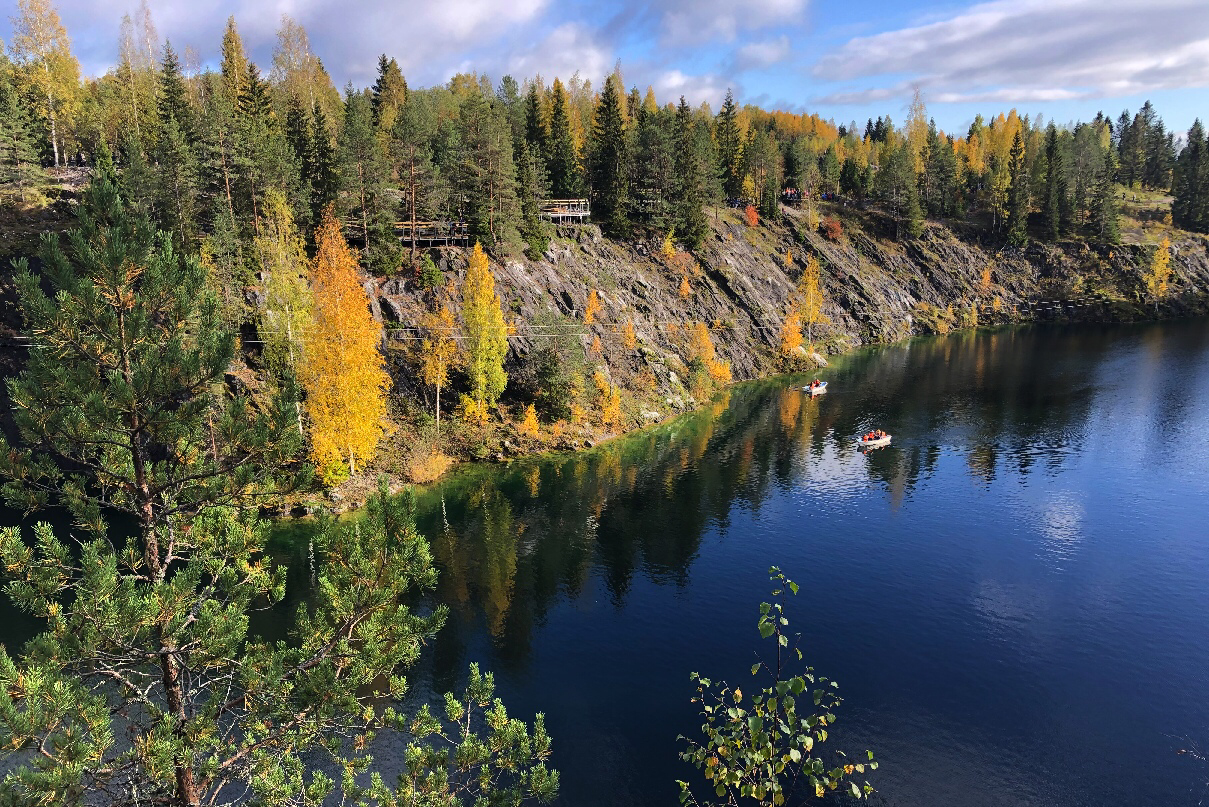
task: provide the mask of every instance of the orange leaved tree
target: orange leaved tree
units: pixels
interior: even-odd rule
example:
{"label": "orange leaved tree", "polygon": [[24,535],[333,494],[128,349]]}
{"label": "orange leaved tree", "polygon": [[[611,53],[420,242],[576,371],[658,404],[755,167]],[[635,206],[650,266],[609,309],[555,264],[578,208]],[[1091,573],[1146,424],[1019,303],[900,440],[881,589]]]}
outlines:
{"label": "orange leaved tree", "polygon": [[384,429],[386,414],[386,395],[390,382],[379,347],[382,327],[370,315],[369,300],[361,284],[355,256],[348,246],[330,206],[316,233],[317,252],[312,265],[313,326],[307,336],[302,380],[307,397],[306,406],[311,422],[311,456],[327,480],[346,461],[350,473],[355,473],[357,460],[369,460]]}

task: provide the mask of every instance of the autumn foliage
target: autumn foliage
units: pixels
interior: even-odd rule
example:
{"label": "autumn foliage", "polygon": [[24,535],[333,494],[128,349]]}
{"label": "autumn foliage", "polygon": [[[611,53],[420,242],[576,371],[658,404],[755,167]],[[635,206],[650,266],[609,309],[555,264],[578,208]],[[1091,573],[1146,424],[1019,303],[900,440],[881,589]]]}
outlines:
{"label": "autumn foliage", "polygon": [[821,221],[819,227],[820,231],[824,237],[831,241],[838,241],[842,235],[843,229],[841,222],[834,217],[826,216]]}
{"label": "autumn foliage", "polygon": [[507,352],[507,327],[504,320],[500,299],[496,292],[487,257],[480,244],[476,243],[470,259],[461,291],[463,330],[465,337],[464,349],[465,369],[470,382],[470,407],[464,399],[462,404],[463,412],[475,420],[485,420],[488,409],[494,406],[507,383],[507,376],[503,368],[503,362]]}
{"label": "autumn foliage", "polygon": [[759,225],[759,217],[758,212],[754,205],[750,204],[746,206],[744,213],[747,226],[754,228]]}
{"label": "autumn foliage", "polygon": [[590,325],[595,323],[601,310],[598,293],[594,288],[589,293],[586,303],[584,313],[584,325]]}
{"label": "autumn foliage", "polygon": [[355,474],[357,462],[370,459],[386,424],[386,393],[391,384],[379,348],[382,327],[370,315],[369,302],[360,280],[356,258],[341,233],[340,224],[329,207],[316,233],[316,252],[311,274],[314,324],[307,334],[302,380],[306,393],[306,408],[311,424],[312,458],[322,472],[347,463],[348,471]]}

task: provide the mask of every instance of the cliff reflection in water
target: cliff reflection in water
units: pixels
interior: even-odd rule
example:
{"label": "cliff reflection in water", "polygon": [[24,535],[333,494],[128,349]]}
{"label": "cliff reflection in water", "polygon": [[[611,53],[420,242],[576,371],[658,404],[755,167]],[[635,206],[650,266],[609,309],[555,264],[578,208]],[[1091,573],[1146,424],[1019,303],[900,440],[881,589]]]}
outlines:
{"label": "cliff reflection in water", "polygon": [[[594,574],[601,578],[614,605],[621,608],[636,574],[658,583],[685,587],[704,534],[712,526],[723,536],[734,507],[757,510],[772,488],[802,485],[842,499],[870,486],[882,486],[896,505],[932,474],[945,449],[963,453],[971,478],[986,486],[1003,471],[1022,476],[1056,470],[1081,441],[1095,396],[1098,365],[1111,360],[1101,331],[1040,328],[967,333],[845,356],[824,374],[831,382],[829,395],[813,400],[800,393],[800,378],[740,385],[696,414],[587,452],[461,470],[419,498],[419,526],[432,542],[441,571],[438,598],[454,607],[455,618],[438,642],[457,644],[459,635],[481,622],[503,664],[524,666],[534,629],[560,599],[577,600]],[[862,455],[853,446],[854,437],[876,426],[895,435],[892,447]],[[447,645],[439,655],[461,664],[462,651]]]}

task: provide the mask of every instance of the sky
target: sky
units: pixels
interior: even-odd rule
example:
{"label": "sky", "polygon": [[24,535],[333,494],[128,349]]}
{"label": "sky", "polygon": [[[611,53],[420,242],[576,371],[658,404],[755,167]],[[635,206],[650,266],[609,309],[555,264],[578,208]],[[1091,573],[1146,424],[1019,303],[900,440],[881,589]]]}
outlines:
{"label": "sky", "polygon": [[[224,21],[233,13],[250,56],[267,72],[283,13],[305,26],[312,45],[338,86],[372,84],[379,54],[396,57],[411,86],[432,86],[459,72],[474,71],[492,76],[568,78],[577,71],[598,86],[619,61],[627,86],[652,87],[661,105],[685,95],[693,105],[708,101],[715,110],[729,87],[739,102],[818,115],[843,123],[888,115],[901,124],[917,87],[930,114],[945,131],[963,133],[977,113],[988,117],[1009,110],[1063,123],[1136,109],[1149,98],[1169,127],[1183,133],[1195,117],[1209,118],[1209,0],[994,0],[987,2],[904,0],[622,0],[614,3],[562,0],[147,0],[157,30],[180,53],[191,45],[205,64],[216,66]],[[121,15],[135,13],[139,0],[55,0],[85,74],[102,75],[116,61]],[[12,38],[8,14],[0,22],[0,40]]]}

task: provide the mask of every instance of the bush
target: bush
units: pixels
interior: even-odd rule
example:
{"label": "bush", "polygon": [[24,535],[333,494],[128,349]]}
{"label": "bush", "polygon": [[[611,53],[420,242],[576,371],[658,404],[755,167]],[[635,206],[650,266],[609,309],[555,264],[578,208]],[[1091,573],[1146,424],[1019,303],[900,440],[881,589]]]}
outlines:
{"label": "bush", "polygon": [[759,217],[758,212],[754,205],[748,204],[745,209],[744,213],[746,222],[748,226],[753,228],[759,225]]}
{"label": "bush", "polygon": [[419,284],[421,288],[428,290],[434,289],[440,286],[443,281],[443,275],[430,256],[426,254],[423,259],[418,271]]}
{"label": "bush", "polygon": [[842,225],[840,221],[833,217],[828,216],[823,218],[819,225],[819,230],[824,237],[831,241],[838,241],[842,235],[843,231]]}

